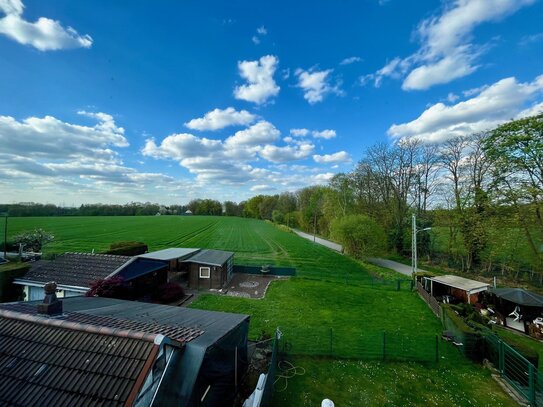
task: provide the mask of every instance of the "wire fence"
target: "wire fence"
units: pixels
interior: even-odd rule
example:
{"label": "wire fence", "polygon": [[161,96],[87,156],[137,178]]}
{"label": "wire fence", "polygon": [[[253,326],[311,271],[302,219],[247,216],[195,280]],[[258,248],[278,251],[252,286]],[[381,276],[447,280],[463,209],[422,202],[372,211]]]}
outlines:
{"label": "wire fence", "polygon": [[334,275],[333,274],[322,276],[309,276],[305,275],[299,277],[309,280],[321,281],[339,284],[343,284],[353,286],[358,286],[370,288],[397,291],[412,291],[414,282],[410,279],[403,279],[387,280],[378,278],[360,273],[354,274]]}
{"label": "wire fence", "polygon": [[280,344],[280,351],[288,355],[329,356],[327,357],[370,360],[434,362],[439,361],[439,339],[437,335],[419,335],[411,337],[397,332],[367,332],[356,334],[350,331],[346,332],[336,329],[324,327],[320,329],[300,329],[284,331]]}
{"label": "wire fence", "polygon": [[543,406],[543,375],[534,365],[518,352],[492,333],[489,332],[484,334],[484,354],[487,359],[491,361],[501,374],[504,379],[532,406]]}

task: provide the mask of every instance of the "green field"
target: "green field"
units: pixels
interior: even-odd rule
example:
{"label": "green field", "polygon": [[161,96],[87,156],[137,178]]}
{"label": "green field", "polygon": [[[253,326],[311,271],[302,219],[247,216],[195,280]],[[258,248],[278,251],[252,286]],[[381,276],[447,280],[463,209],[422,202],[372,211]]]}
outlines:
{"label": "green field", "polygon": [[274,397],[274,406],[318,406],[323,397],[330,397],[338,406],[423,405],[449,406],[478,405],[508,406],[514,404],[481,367],[465,360],[457,349],[448,344],[440,344],[439,363],[405,363],[355,360],[368,339],[381,337],[386,330],[391,341],[406,339],[415,346],[408,352],[432,354],[435,347],[435,336],[441,334],[441,325],[418,296],[405,288],[397,292],[392,285],[373,285],[373,275],[379,274],[390,280],[404,278],[398,274],[361,263],[264,222],[250,219],[219,217],[110,217],[10,218],[9,235],[39,227],[55,234],[55,241],[46,247],[45,254],[73,251],[104,251],[112,241],[137,240],[147,243],[151,251],[174,246],[212,248],[234,251],[237,264],[271,264],[296,267],[298,277],[272,283],[265,298],[257,300],[203,294],[192,306],[198,308],[251,314],[250,337],[255,340],[264,332],[270,334],[279,326],[294,350],[302,349],[306,355],[319,355],[319,348],[313,345],[333,331],[334,354],[342,359],[305,356],[296,356],[294,362],[306,369],[306,374],[290,380],[287,389]]}

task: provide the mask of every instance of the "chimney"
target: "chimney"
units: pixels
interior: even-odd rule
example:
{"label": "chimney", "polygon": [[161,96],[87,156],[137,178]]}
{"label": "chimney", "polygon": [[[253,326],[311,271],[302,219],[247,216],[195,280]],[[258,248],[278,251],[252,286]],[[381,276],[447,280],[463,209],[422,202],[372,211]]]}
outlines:
{"label": "chimney", "polygon": [[57,299],[56,292],[57,286],[55,282],[49,282],[44,285],[45,297],[42,304],[38,304],[38,314],[53,316],[57,316],[62,314],[63,310],[62,301]]}

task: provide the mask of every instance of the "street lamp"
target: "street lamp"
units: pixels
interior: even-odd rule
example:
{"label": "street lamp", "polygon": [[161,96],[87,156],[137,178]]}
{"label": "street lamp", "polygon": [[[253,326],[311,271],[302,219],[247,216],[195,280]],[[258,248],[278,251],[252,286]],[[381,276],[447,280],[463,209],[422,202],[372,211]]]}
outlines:
{"label": "street lamp", "polygon": [[417,229],[416,226],[416,216],[414,213],[412,216],[412,275],[414,280],[415,278],[415,274],[417,271],[417,235],[419,232],[431,230],[431,227],[429,227],[421,229]]}
{"label": "street lamp", "polygon": [[7,236],[8,218],[8,213],[2,213],[0,216],[4,216],[5,220],[4,225],[4,257],[3,257],[6,261],[7,257]]}

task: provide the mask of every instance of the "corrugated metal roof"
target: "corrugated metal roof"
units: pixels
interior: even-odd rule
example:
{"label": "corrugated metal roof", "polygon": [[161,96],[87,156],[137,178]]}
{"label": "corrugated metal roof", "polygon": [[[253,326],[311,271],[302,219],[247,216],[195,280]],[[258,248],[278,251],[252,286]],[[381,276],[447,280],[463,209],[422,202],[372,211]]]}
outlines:
{"label": "corrugated metal roof", "polygon": [[137,257],[158,260],[168,261],[178,259],[182,259],[195,253],[201,249],[193,248],[170,248],[143,254]]}
{"label": "corrugated metal roof", "polygon": [[229,259],[235,254],[232,252],[217,250],[208,249],[204,249],[199,252],[193,256],[185,260],[184,262],[188,262],[204,264],[208,265],[221,266]]}
{"label": "corrugated metal roof", "polygon": [[62,405],[103,405],[122,406],[127,400],[148,359],[154,358],[152,351],[156,345],[152,342],[138,339],[90,332],[11,318],[3,316],[0,320],[0,404],[20,406]]}
{"label": "corrugated metal roof", "polygon": [[131,257],[114,255],[83,253],[67,253],[58,257],[54,260],[42,264],[38,267],[30,269],[22,279],[35,282],[43,283],[54,281],[61,285],[88,288],[93,281],[105,278],[132,259]]}
{"label": "corrugated metal roof", "polygon": [[488,284],[484,283],[474,280],[452,275],[445,275],[443,276],[437,276],[429,278],[429,280],[466,291],[483,290],[490,286]]}

